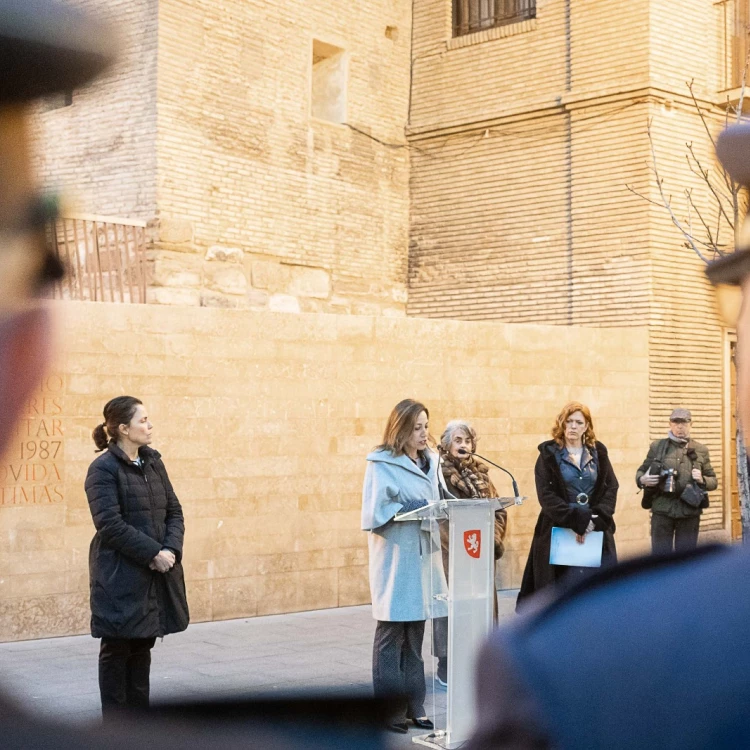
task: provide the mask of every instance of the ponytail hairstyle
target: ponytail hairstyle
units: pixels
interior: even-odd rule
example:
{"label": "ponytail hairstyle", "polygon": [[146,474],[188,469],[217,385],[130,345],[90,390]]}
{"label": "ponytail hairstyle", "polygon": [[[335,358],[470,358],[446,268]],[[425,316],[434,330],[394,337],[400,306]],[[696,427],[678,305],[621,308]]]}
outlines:
{"label": "ponytail hairstyle", "polygon": [[110,439],[116,441],[120,435],[119,430],[119,424],[129,424],[142,400],[129,396],[120,396],[112,399],[105,405],[103,410],[104,422],[93,430],[92,437],[99,453],[108,447]]}

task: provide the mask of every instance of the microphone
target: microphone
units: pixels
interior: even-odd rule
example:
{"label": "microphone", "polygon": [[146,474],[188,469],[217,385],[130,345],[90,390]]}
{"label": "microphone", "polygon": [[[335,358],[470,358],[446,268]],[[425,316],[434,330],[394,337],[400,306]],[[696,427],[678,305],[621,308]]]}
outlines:
{"label": "microphone", "polygon": [[473,455],[483,460],[507,474],[511,478],[514,494],[517,499],[520,495],[517,483],[511,472],[498,464],[477,453],[473,453],[464,448],[459,448],[457,452],[461,455]]}

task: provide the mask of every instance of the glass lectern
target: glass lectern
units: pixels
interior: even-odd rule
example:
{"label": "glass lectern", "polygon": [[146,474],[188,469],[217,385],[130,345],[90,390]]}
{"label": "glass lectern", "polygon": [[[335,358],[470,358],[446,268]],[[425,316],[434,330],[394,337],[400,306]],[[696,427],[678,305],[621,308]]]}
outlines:
{"label": "glass lectern", "polygon": [[[474,674],[478,652],[493,627],[493,612],[496,594],[495,586],[494,534],[495,510],[521,504],[523,497],[485,499],[446,499],[395,517],[396,522],[421,522],[433,537],[433,544],[440,548],[440,525],[447,524],[449,543],[448,576],[448,592],[446,596],[443,581],[431,581],[431,595],[434,601],[433,616],[438,617],[447,613],[447,689],[439,682],[431,664],[445,649],[445,644],[436,643],[441,637],[426,638],[428,652],[425,659],[428,692],[426,709],[435,726],[434,732],[414,738],[414,742],[425,746],[450,750],[458,747],[469,738],[475,726]],[[427,633],[441,632],[439,627],[430,628],[428,623]]]}

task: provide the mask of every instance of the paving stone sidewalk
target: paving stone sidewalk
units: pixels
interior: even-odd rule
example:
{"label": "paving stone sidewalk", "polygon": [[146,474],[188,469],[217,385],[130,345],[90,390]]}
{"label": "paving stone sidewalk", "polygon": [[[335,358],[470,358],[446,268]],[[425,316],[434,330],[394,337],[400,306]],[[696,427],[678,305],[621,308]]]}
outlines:
{"label": "paving stone sidewalk", "polygon": [[[152,696],[154,700],[182,697],[213,697],[231,694],[271,696],[304,691],[315,691],[327,696],[371,694],[371,652],[375,625],[369,605],[191,625],[186,632],[166,637],[154,647],[152,665]],[[97,671],[98,642],[88,635],[0,644],[0,681],[5,691],[16,697],[28,710],[43,716],[71,723],[97,722],[100,717]],[[445,716],[446,691],[435,683],[434,702],[432,694],[434,659],[429,656],[429,640],[425,637],[425,662],[428,685],[428,712]],[[512,613],[516,591],[500,592],[500,615],[503,619]],[[408,736],[393,736],[393,747],[411,747],[411,737],[419,733],[415,728]]]}

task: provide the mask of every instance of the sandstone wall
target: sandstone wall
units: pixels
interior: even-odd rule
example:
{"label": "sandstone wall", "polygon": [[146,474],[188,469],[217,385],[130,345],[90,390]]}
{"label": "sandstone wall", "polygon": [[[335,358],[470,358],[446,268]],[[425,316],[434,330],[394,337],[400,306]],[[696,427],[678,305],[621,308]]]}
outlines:
{"label": "sandstone wall", "polygon": [[[422,398],[432,410],[431,431],[438,437],[449,418],[471,419],[481,435],[480,450],[512,469],[529,501],[510,510],[510,533],[502,570],[503,586],[518,586],[538,511],[532,478],[537,449],[563,402],[576,397],[592,406],[598,436],[608,445],[622,487],[617,515],[619,549],[626,554],[647,548],[647,514],[641,510],[632,478],[648,440],[646,331],[638,328],[608,330],[315,314],[251,313],[231,310],[60,302],[62,355],[32,402],[0,471],[0,641],[86,632],[88,626],[87,555],[93,529],[83,489],[86,470],[94,455],[90,432],[100,420],[103,402],[125,392],[143,398],[157,427],[155,445],[162,453],[186,515],[185,563],[193,621],[241,617],[365,603],[368,599],[366,535],[358,529],[365,454],[379,441],[388,412],[400,398]],[[504,474],[497,475],[497,487],[510,491]],[[584,364],[577,355],[581,346],[592,355]]]}

